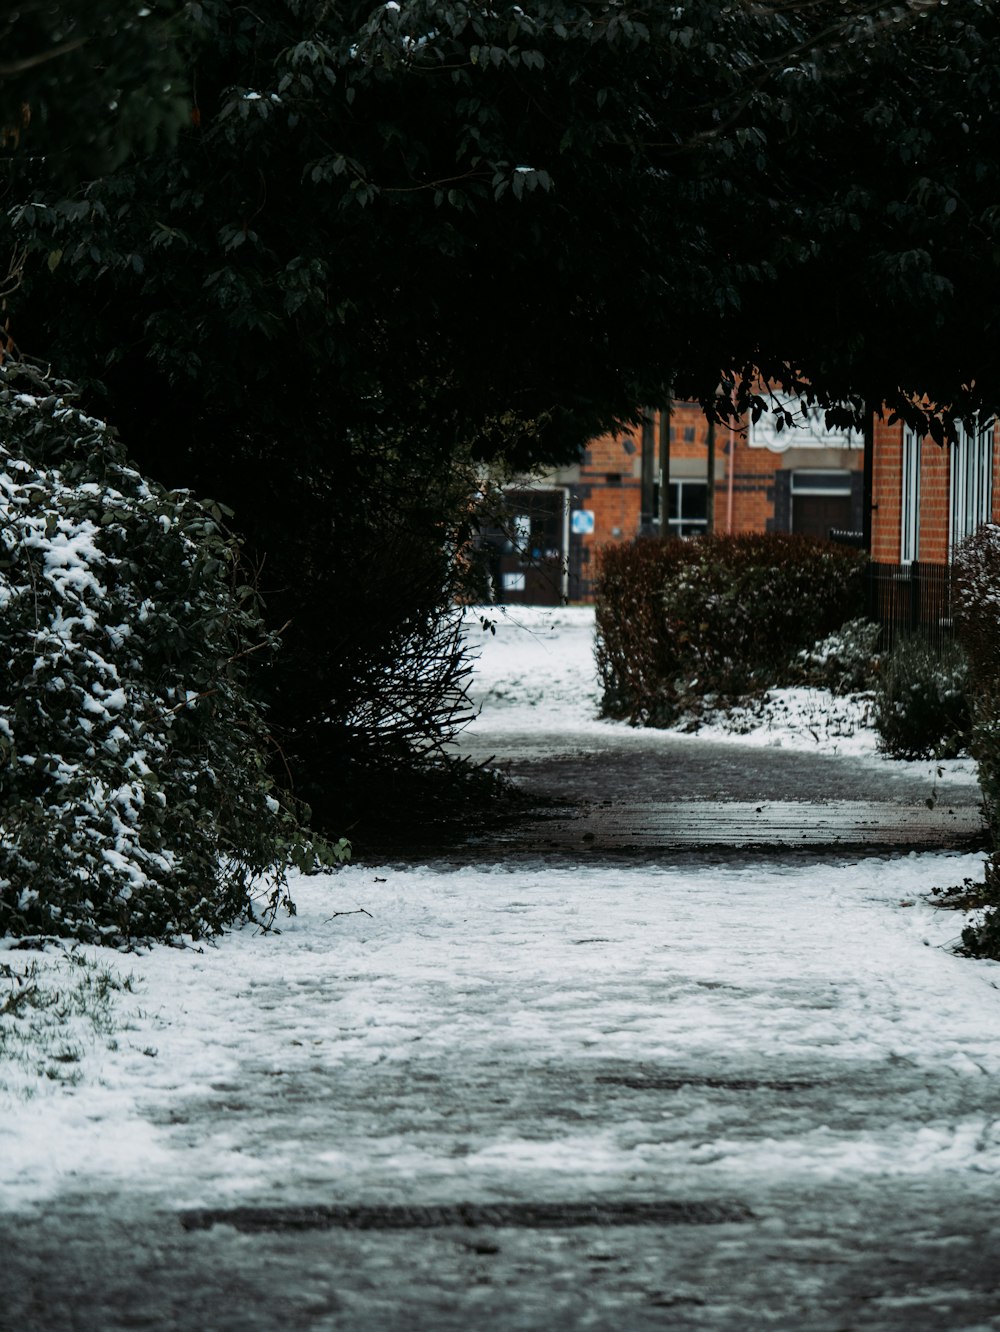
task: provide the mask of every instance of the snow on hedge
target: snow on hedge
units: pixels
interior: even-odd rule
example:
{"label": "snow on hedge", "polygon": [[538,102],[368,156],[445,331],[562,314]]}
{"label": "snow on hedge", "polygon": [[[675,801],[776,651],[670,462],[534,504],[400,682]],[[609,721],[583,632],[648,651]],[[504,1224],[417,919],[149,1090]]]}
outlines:
{"label": "snow on hedge", "polygon": [[310,861],[311,849],[299,834],[292,814],[276,800],[264,767],[268,738],[261,711],[248,695],[247,651],[272,645],[261,624],[252,588],[239,585],[238,543],[220,529],[220,510],[148,482],[127,465],[114,433],[24,367],[0,367],[0,859],[0,932],[70,935],[115,943],[214,932],[249,908],[255,878],[269,870],[279,893],[286,864]]}

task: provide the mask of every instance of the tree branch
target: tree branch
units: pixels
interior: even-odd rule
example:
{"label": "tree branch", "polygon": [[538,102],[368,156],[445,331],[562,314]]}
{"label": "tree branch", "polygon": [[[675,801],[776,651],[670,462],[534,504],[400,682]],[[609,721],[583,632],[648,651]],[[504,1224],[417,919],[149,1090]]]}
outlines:
{"label": "tree branch", "polygon": [[0,63],[0,78],[8,78],[27,71],[80,48],[89,40],[85,35],[75,39],[61,43],[45,51],[13,61]]}

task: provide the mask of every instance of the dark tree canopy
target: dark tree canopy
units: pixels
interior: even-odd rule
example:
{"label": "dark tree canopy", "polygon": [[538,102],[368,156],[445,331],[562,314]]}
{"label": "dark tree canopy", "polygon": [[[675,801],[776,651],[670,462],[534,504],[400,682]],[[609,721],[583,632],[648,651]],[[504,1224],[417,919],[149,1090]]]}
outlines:
{"label": "dark tree canopy", "polygon": [[750,407],[758,377],[810,394],[843,423],[878,402],[920,424],[924,399],[938,407],[937,433],[952,416],[996,411],[1000,396],[1000,12],[980,0],[818,0],[795,7],[749,0],[535,0],[531,5],[395,0],[380,5],[280,0],[257,6],[225,0],[111,0],[94,20],[83,0],[25,0],[0,49],[0,246],[25,260],[7,286],[9,333],[21,350],[77,380],[151,475],[228,501],[259,560],[273,623],[292,621],[285,658],[270,682],[292,769],[317,771],[316,718],[350,737],[366,681],[383,677],[395,650],[447,605],[447,550],[463,538],[471,462],[500,459],[514,468],[571,458],[589,436],[674,393],[722,410],[728,385]]}
{"label": "dark tree canopy", "polygon": [[[209,0],[184,7],[154,3],[141,21],[118,5],[82,52],[120,43],[138,24],[179,37],[168,52],[146,45],[171,66],[164,107],[183,89],[187,125],[173,150],[140,151],[57,207],[13,210],[15,236],[39,251],[14,322],[22,347],[113,383],[143,383],[143,411],[156,381],[188,381],[182,397],[197,417],[238,413],[266,430],[296,414],[331,413],[345,426],[432,416],[445,436],[524,462],[573,450],[589,432],[668,392],[708,398],[719,381],[756,367],[779,382],[806,378],[823,401],[851,404],[928,395],[941,406],[992,407],[1000,393],[997,283],[999,22],[995,7],[965,0],[870,6],[846,0],[787,7],[744,3],[545,3],[486,7],[441,0],[334,7],[325,0],[278,0],[262,9]],[[101,132],[135,144],[120,105]],[[34,119],[11,159],[33,149]],[[271,371],[261,393],[255,383],[263,360]]]}
{"label": "dark tree canopy", "polygon": [[154,0],[150,5],[124,0],[18,0],[0,13],[0,149],[10,174],[12,195],[29,180],[33,186],[43,180],[69,186],[73,181],[120,164],[131,149],[154,148],[161,134],[168,143],[188,114],[187,81],[181,46],[188,28],[185,0]]}

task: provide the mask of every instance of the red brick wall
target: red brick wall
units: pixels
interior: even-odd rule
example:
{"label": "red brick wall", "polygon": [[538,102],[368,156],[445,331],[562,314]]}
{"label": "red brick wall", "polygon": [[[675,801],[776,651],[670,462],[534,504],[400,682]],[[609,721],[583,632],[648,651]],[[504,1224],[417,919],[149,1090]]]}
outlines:
{"label": "red brick wall", "polygon": [[872,487],[872,557],[879,562],[898,563],[901,555],[901,537],[902,449],[903,429],[901,425],[889,426],[877,418],[874,425],[874,449]]}
{"label": "red brick wall", "polygon": [[[672,456],[680,458],[707,458],[708,436],[708,423],[701,409],[697,404],[676,403],[671,407],[670,422],[671,435],[670,446]],[[726,432],[720,432],[717,427],[717,449],[719,438]]]}
{"label": "red brick wall", "polygon": [[716,531],[721,532],[764,532],[774,517],[774,496],[775,474],[783,465],[783,457],[765,448],[750,448],[744,435],[724,431],[723,446],[734,448],[732,478],[732,521],[730,525],[729,482],[728,459],[726,478],[716,486]]}
{"label": "red brick wall", "polygon": [[[592,548],[617,540],[632,540],[639,533],[641,494],[640,466],[641,434],[637,426],[628,436],[603,436],[589,443],[580,470],[581,504],[595,513],[595,531],[584,542]],[[716,428],[716,457],[726,463],[731,438],[735,442],[736,456],[733,486],[732,531],[763,531],[774,514],[773,487],[774,473],[782,467],[782,456],[765,449],[750,449],[742,435]],[[696,459],[703,462],[707,473],[708,425],[699,405],[677,403],[671,408],[671,459]],[[715,525],[718,532],[727,531],[728,491],[727,473],[715,484]],[[660,422],[658,414],[655,420],[658,459]],[[620,475],[620,483],[608,484],[607,475]],[[634,453],[627,452],[628,443],[633,445]]]}
{"label": "red brick wall", "polygon": [[640,522],[641,490],[640,470],[641,454],[640,432],[638,427],[624,435],[599,437],[588,444],[581,462],[579,485],[574,487],[582,507],[594,513],[594,532],[581,538],[586,560],[592,566],[595,549],[608,543],[632,540],[638,533]]}
{"label": "red brick wall", "polygon": [[[581,461],[579,480],[571,485],[575,506],[591,510],[594,515],[594,533],[572,539],[578,558],[578,592],[584,599],[590,597],[596,552],[602,545],[632,540],[638,535],[641,512],[641,429],[637,425],[621,436],[605,435],[590,442]],[[789,465],[785,455],[762,447],[750,448],[745,435],[717,426],[715,440],[717,467],[723,473],[715,482],[714,520],[716,532],[764,531],[774,526],[776,473]],[[707,476],[708,424],[698,404],[674,403],[670,412],[671,460],[697,460],[702,466],[685,469],[685,477]],[[838,466],[859,471],[863,462],[861,450],[850,450]],[[660,422],[658,414],[654,421],[658,477]],[[731,515],[730,510],[729,451],[733,449]]]}
{"label": "red brick wall", "polygon": [[[873,472],[872,556],[877,561],[898,563],[901,555],[903,425],[890,426],[877,420],[875,424],[875,446]],[[950,457],[948,448],[937,444],[928,437],[923,440],[921,448],[920,505],[918,558],[922,561],[945,564],[948,559],[949,510],[950,504]],[[994,445],[992,516],[993,522],[1000,521],[1000,451]]]}

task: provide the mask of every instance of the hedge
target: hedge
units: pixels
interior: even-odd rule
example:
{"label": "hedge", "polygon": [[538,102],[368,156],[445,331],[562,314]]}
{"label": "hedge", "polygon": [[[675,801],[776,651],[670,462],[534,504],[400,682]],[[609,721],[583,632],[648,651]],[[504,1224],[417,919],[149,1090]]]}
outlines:
{"label": "hedge", "polygon": [[957,549],[954,565],[955,631],[966,656],[972,717],[969,746],[977,764],[986,820],[992,848],[985,866],[985,881],[980,896],[988,908],[981,922],[967,927],[962,936],[964,949],[972,955],[1000,958],[1000,526],[986,525]]}
{"label": "hedge", "polygon": [[[223,531],[221,510],[148,482],[128,465],[112,429],[77,409],[66,386],[48,384],[24,366],[0,366],[0,933],[71,936],[116,945],[213,934],[241,915],[253,915],[263,879],[268,907],[287,899],[286,870],[312,867],[322,849],[303,832],[295,809],[267,775],[271,743],[263,713],[248,689],[248,663],[278,646],[262,624],[255,591],[241,576],[238,542]],[[330,849],[334,860],[347,854],[342,844]]]}
{"label": "hedge", "polygon": [[796,656],[864,611],[864,553],[790,534],[766,533],[655,540],[605,547],[599,558],[597,585],[597,667],[602,686],[604,715],[647,725],[668,725],[705,698],[731,700],[797,676]]}

